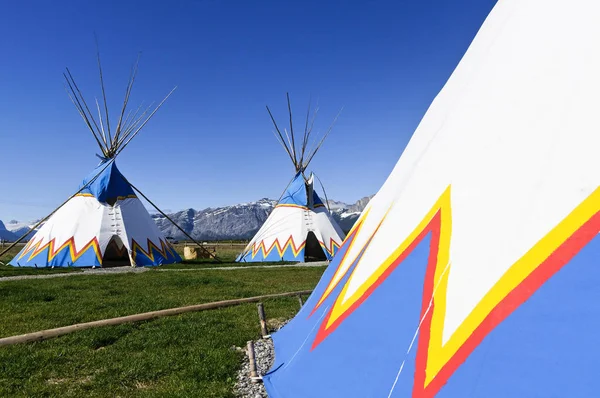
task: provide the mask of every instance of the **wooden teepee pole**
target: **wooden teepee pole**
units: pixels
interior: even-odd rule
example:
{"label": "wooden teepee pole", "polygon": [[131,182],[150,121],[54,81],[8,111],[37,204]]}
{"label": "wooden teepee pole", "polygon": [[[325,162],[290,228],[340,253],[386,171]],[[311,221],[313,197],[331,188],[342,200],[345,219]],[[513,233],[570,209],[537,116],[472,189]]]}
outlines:
{"label": "wooden teepee pole", "polygon": [[99,49],[97,37],[95,37],[97,53],[97,61],[99,70],[99,74],[104,105],[107,131],[109,143],[112,145],[112,139],[110,125],[107,100],[105,88],[102,69]]}
{"label": "wooden teepee pole", "polygon": [[331,124],[328,130],[323,136],[320,141],[315,148],[309,155],[309,157],[307,161],[303,166],[305,168],[308,166],[315,155],[321,147],[323,143],[333,128],[339,116],[343,110],[343,107],[338,113]]}
{"label": "wooden teepee pole", "polygon": [[290,128],[290,132],[292,143],[292,147],[294,156],[294,160],[296,165],[298,164],[298,161],[296,153],[296,149],[294,133],[293,128],[292,115],[291,104],[290,100],[289,93],[286,93],[288,106],[289,118]]}
{"label": "wooden teepee pole", "polygon": [[272,122],[278,134],[281,141],[280,141],[293,163],[296,169],[298,168],[297,165],[296,161],[294,157],[292,154],[291,150],[285,142],[284,138],[268,106],[266,106],[266,108],[268,112]]}
{"label": "wooden teepee pole", "polygon": [[192,237],[190,235],[165,213],[161,210],[146,196],[137,188],[132,184],[123,176],[123,179],[138,193],[159,212],[163,216],[166,218],[178,229],[187,237],[195,243],[200,247],[202,252],[208,255],[220,263],[222,262],[218,257],[205,248],[197,241]]}

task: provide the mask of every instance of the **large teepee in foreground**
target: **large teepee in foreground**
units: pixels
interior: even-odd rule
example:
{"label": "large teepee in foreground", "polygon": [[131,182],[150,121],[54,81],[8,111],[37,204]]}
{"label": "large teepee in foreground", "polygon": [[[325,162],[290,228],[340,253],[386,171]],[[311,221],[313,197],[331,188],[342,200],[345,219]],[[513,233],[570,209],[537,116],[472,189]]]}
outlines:
{"label": "large teepee in foreground", "polygon": [[454,72],[429,108],[389,178],[368,205],[301,312],[273,338],[277,357],[271,373],[263,377],[270,398],[315,397],[595,397],[600,395],[596,376],[599,367],[600,285],[600,123],[598,118],[600,83],[600,2],[593,0],[499,0]]}
{"label": "large teepee in foreground", "polygon": [[78,267],[120,265],[148,266],[172,263],[181,261],[180,257],[165,238],[136,194],[136,190],[117,169],[115,159],[139,132],[172,92],[153,110],[149,107],[143,111],[141,107],[134,112],[127,113],[127,107],[137,70],[137,62],[127,86],[124,102],[115,128],[111,129],[101,69],[100,76],[104,101],[104,116],[96,100],[99,119],[95,119],[68,69],[65,75],[69,95],[99,146],[101,162],[81,184],[77,193],[55,211],[14,259],[9,263],[14,266],[49,267]]}
{"label": "large teepee in foreground", "polygon": [[345,236],[314,188],[315,176],[312,172],[308,177],[304,172],[320,148],[331,129],[327,131],[313,148],[308,148],[316,113],[310,122],[308,113],[301,141],[294,134],[290,101],[288,96],[288,108],[290,119],[290,131],[284,130],[283,135],[267,106],[268,111],[276,131],[276,137],[290,158],[295,168],[295,175],[266,221],[236,261],[244,262],[331,260],[342,242]]}

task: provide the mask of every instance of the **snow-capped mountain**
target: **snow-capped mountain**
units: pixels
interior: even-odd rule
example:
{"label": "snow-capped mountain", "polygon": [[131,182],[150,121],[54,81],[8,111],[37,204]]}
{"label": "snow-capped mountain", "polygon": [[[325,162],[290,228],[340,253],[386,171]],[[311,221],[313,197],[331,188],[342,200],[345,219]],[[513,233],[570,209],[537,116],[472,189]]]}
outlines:
{"label": "snow-capped mountain", "polygon": [[365,197],[359,200],[355,203],[350,205],[340,202],[335,202],[337,207],[332,206],[330,199],[329,203],[330,209],[333,217],[337,222],[341,229],[346,233],[350,230],[368,203],[373,196]]}
{"label": "snow-capped mountain", "polygon": [[[195,239],[208,240],[237,239],[248,239],[252,237],[264,222],[275,205],[276,201],[264,198],[256,202],[246,203],[231,206],[215,208],[209,208],[202,210],[189,209],[167,215]],[[177,239],[187,239],[184,234],[167,219],[160,214],[151,215],[163,233]]]}
{"label": "snow-capped mountain", "polygon": [[[201,210],[189,209],[173,213],[167,215],[176,223],[195,239],[202,240],[236,240],[251,239],[265,221],[277,203],[276,200],[264,198],[255,202],[245,203],[230,206],[214,208],[208,208]],[[371,197],[366,197],[353,204],[330,200],[328,202],[332,215],[344,232],[349,231]],[[187,239],[185,235],[166,218],[159,214],[151,214],[153,218],[161,231],[167,236],[182,240]],[[12,219],[6,226],[5,230],[8,235],[4,239],[13,240],[19,238],[22,234],[26,233],[35,222],[29,223],[21,223]],[[3,225],[0,221],[0,238]],[[33,233],[26,238],[30,239]]]}
{"label": "snow-capped mountain", "polygon": [[7,229],[5,225],[1,220],[0,222],[0,239],[8,241],[13,241],[17,239],[17,236],[12,232]]}
{"label": "snow-capped mountain", "polygon": [[[14,234],[14,240],[20,238],[21,236],[29,231],[31,227],[35,226],[40,220],[33,221],[29,223],[24,222],[20,222],[16,220],[10,220],[5,226],[7,230]],[[36,233],[33,231],[23,240],[29,240]]]}
{"label": "snow-capped mountain", "polygon": [[[196,240],[251,239],[265,221],[277,203],[274,199],[263,198],[255,202],[245,203],[230,206],[215,208],[209,208],[202,210],[189,209],[167,215]],[[371,197],[366,197],[351,205],[341,202],[329,200],[329,206],[334,218],[345,233],[350,229]],[[151,215],[165,235],[178,239],[187,239],[184,234],[180,231],[167,219],[160,214]]]}

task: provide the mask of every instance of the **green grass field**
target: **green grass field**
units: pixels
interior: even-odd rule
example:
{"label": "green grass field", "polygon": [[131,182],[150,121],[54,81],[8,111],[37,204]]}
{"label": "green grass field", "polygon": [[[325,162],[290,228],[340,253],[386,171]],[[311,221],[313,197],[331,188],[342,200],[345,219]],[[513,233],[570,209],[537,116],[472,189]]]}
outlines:
{"label": "green grass field", "polygon": [[[260,333],[255,303],[229,308],[188,314],[132,324],[92,329],[41,342],[0,347],[0,396],[29,397],[233,397],[232,389],[242,354],[231,347],[243,347],[248,340],[258,338]],[[161,272],[154,269],[149,272],[0,282],[0,337],[30,332],[77,323],[180,306],[280,292],[311,289],[315,286],[325,267],[290,267],[273,269],[203,270],[180,272]],[[268,319],[283,320],[292,317],[298,310],[298,300],[294,297],[264,301]],[[168,268],[212,267],[216,265],[204,260]],[[30,269],[26,272],[42,273],[50,271]],[[5,276],[8,271],[0,266],[0,276]]]}

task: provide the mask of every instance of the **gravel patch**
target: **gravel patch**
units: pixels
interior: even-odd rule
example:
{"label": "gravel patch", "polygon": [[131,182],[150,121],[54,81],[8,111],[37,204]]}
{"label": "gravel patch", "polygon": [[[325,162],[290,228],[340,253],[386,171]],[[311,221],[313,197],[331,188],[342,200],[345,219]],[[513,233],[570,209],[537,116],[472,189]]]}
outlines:
{"label": "gravel patch", "polygon": [[[236,348],[244,352],[242,367],[238,372],[237,378],[237,382],[234,389],[237,398],[269,398],[262,382],[253,383],[249,377],[250,371],[250,366],[246,349]],[[254,349],[258,374],[262,376],[270,369],[274,361],[274,349],[272,339],[268,338],[260,340],[254,342]]]}
{"label": "gravel patch", "polygon": [[[234,388],[234,392],[238,398],[269,398],[262,382],[253,383],[250,378],[250,365],[247,353],[245,348],[235,347],[236,350],[243,352],[243,357],[242,366],[237,375],[237,381]],[[266,374],[273,365],[275,357],[273,342],[271,338],[266,338],[254,341],[254,347],[257,371],[259,376]],[[284,321],[278,320],[269,320],[268,324],[277,326],[271,330],[278,330],[286,324],[289,320]]]}

